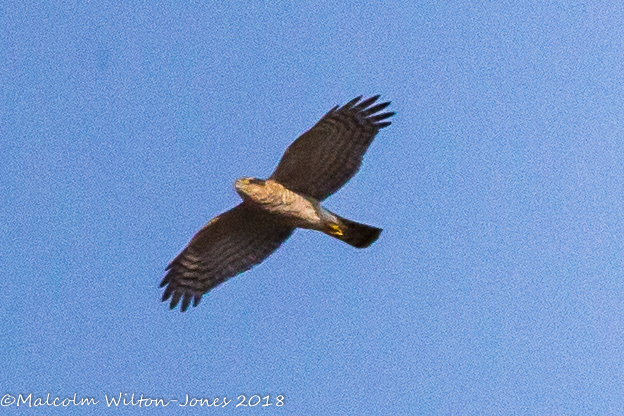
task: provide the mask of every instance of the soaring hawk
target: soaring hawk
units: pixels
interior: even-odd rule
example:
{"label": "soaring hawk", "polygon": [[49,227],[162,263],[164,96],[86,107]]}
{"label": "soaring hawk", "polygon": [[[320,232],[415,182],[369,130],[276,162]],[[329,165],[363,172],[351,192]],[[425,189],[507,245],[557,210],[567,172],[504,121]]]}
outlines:
{"label": "soaring hawk", "polygon": [[380,113],[390,102],[371,105],[377,101],[379,95],[361,101],[361,95],[341,107],[335,106],[309,130],[292,143],[286,151],[273,174],[266,180],[242,178],[235,181],[235,188],[244,202],[210,220],[192,239],[188,245],[166,268],[167,272],[159,287],[167,286],[162,297],[163,302],[171,298],[170,306],[173,310],[182,299],[181,312],[185,311],[192,302],[196,307],[205,293],[226,280],[249,269],[264,260],[289,238],[297,227],[320,231],[358,248],[369,247],[379,236],[381,229],[351,221],[334,214],[319,204],[335,192],[354,176],[361,166],[363,156],[379,130],[392,124],[387,119],[396,113],[392,112]]}

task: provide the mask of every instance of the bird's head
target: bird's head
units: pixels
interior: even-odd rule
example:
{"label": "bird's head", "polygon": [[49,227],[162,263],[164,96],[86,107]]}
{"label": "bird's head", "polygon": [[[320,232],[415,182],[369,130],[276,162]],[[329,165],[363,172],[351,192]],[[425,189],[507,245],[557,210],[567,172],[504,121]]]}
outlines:
{"label": "bird's head", "polygon": [[244,177],[236,180],[234,185],[237,192],[243,199],[255,199],[254,197],[263,193],[265,186],[265,181],[260,179]]}

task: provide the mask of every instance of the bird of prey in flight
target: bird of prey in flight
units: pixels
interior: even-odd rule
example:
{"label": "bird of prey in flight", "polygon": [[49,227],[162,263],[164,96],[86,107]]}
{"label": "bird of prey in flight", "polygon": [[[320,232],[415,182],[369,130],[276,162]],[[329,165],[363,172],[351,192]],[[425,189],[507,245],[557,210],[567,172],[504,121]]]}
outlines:
{"label": "bird of prey in flight", "polygon": [[267,179],[243,178],[236,180],[234,186],[242,201],[239,205],[213,218],[193,237],[187,246],[166,268],[167,272],[160,285],[166,288],[162,297],[163,302],[171,298],[170,309],[175,308],[182,299],[181,312],[186,311],[190,304],[197,306],[205,293],[226,280],[247,270],[266,259],[298,228],[317,230],[359,248],[369,247],[379,236],[381,229],[342,218],[323,207],[320,203],[339,189],[355,175],[361,166],[363,156],[379,130],[392,124],[386,120],[396,113],[392,112],[380,113],[390,102],[373,105],[378,100],[379,95],[361,101],[361,95],[341,107],[336,105],[309,130],[294,141],[287,149],[273,174]]}

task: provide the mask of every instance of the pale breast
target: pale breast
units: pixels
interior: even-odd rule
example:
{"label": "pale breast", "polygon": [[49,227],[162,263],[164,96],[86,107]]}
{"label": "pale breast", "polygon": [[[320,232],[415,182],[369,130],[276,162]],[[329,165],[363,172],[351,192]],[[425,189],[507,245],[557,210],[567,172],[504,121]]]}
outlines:
{"label": "pale breast", "polygon": [[282,215],[288,218],[294,226],[306,228],[313,228],[321,222],[316,204],[304,197],[289,190],[273,180],[266,180],[264,188],[261,197],[257,201],[263,208],[270,212]]}

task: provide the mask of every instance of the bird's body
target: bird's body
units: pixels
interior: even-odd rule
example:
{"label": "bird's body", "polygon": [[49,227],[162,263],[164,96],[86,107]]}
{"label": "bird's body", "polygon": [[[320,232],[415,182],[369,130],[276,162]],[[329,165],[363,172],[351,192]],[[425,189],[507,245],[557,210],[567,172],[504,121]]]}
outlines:
{"label": "bird's body", "polygon": [[321,202],[340,188],[359,170],[363,156],[379,129],[391,124],[385,120],[395,113],[376,114],[391,103],[387,102],[370,107],[380,96],[376,96],[360,102],[360,96],[341,107],[334,107],[311,129],[298,138],[286,151],[276,170],[268,179],[242,178],[235,182],[235,188],[243,200],[239,205],[210,220],[193,238],[188,245],[167,267],[168,272],[159,286],[166,286],[162,301],[171,300],[170,308],[174,308],[182,300],[181,310],[185,311],[192,302],[195,307],[206,292],[229,278],[245,271],[264,260],[273,252],[298,228],[317,230],[359,248],[369,247],[379,236],[381,229],[342,218],[321,206]]}
{"label": "bird's body", "polygon": [[268,212],[282,217],[285,224],[291,225],[294,228],[320,229],[322,221],[322,209],[319,203],[289,190],[277,182],[270,179],[266,181],[254,178],[241,178],[235,182],[235,188],[246,204],[252,204]]}
{"label": "bird's body", "polygon": [[321,206],[320,202],[308,197],[303,196],[289,190],[275,181],[270,179],[266,181],[254,178],[241,178],[235,182],[235,188],[246,204],[256,207],[278,217],[283,224],[296,228],[310,229],[322,232],[346,242],[354,247],[361,248],[367,247],[377,239],[382,229],[357,223],[342,218]]}

